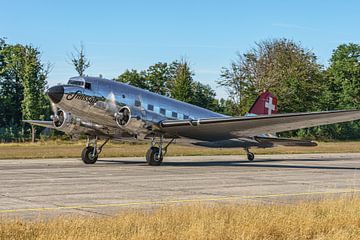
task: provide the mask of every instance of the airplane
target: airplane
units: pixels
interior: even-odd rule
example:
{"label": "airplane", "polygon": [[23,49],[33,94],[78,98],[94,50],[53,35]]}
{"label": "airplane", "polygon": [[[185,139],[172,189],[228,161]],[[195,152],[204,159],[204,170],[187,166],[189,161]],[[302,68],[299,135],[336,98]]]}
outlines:
{"label": "airplane", "polygon": [[[96,77],[71,77],[65,85],[57,85],[47,89],[47,94],[53,107],[54,115],[50,116],[53,121],[23,120],[27,123],[48,128],[52,128],[73,136],[87,135],[87,143],[81,154],[82,161],[86,164],[94,164],[106,143],[111,139],[118,140],[134,139],[139,140],[150,140],[150,146],[145,155],[147,164],[153,166],[160,166],[167,151],[169,145],[177,141],[199,146],[213,148],[223,148],[240,147],[245,149],[249,161],[254,161],[254,154],[249,150],[253,147],[269,148],[277,145],[292,146],[317,146],[315,142],[305,140],[291,139],[277,137],[274,133],[360,119],[360,110],[343,110],[331,111],[277,114],[277,98],[269,92],[263,91],[245,116],[231,117],[145,90],[128,84]],[[98,140],[105,140],[102,144],[98,146]]]}

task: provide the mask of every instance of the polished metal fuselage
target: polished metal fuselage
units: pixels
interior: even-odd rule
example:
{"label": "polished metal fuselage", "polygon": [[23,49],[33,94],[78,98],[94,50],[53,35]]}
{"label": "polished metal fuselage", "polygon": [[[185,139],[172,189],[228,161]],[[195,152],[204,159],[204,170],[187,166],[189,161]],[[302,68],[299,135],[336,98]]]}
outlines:
{"label": "polished metal fuselage", "polygon": [[113,138],[122,138],[134,135],[138,135],[145,136],[154,129],[149,128],[139,129],[139,133],[130,132],[118,126],[114,116],[122,107],[127,106],[132,108],[137,115],[132,117],[142,118],[147,126],[154,125],[166,119],[179,119],[181,120],[185,118],[194,119],[218,117],[224,117],[224,115],[199,107],[144,90],[127,84],[101,78],[89,77],[76,77],[69,80],[77,80],[86,82],[91,87],[87,88],[83,86],[67,85],[63,85],[64,89],[64,96],[56,106],[80,119],[79,124],[85,125],[101,134],[107,135]]}

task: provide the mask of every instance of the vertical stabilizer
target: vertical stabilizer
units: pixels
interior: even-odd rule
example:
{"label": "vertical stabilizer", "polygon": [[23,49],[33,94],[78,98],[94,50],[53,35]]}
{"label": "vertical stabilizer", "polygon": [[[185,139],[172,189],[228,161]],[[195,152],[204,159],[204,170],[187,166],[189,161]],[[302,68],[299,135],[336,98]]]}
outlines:
{"label": "vertical stabilizer", "polygon": [[267,91],[264,91],[264,92],[260,94],[252,106],[249,111],[249,114],[262,115],[267,115],[276,114],[277,112],[277,97],[275,96],[271,93]]}

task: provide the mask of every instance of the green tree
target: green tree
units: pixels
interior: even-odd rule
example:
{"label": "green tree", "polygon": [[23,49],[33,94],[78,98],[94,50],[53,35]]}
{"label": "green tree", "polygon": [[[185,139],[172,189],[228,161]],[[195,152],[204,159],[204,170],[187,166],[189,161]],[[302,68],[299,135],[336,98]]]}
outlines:
{"label": "green tree", "polygon": [[192,95],[190,103],[208,109],[215,111],[222,111],[218,108],[219,104],[215,97],[216,96],[215,92],[209,85],[205,85],[199,82],[195,81],[194,81],[192,85]]}
{"label": "green tree", "polygon": [[159,62],[149,67],[146,71],[146,81],[148,86],[148,90],[163,95],[169,95],[168,83],[171,78],[169,65],[166,63]]}
{"label": "green tree", "polygon": [[349,44],[343,44],[339,46],[334,51],[330,60],[330,65],[326,72],[328,78],[329,84],[329,92],[332,104],[331,108],[339,108],[343,109],[360,108],[360,45],[351,43]]}
{"label": "green tree", "polygon": [[25,51],[23,46],[19,45],[7,45],[2,47],[1,51],[2,61],[0,69],[0,101],[3,105],[1,111],[1,138],[4,140],[10,140],[14,138],[18,139],[22,137],[20,137],[22,114],[23,88],[22,81],[22,74],[24,70],[25,61],[24,60]]}
{"label": "green tree", "polygon": [[218,105],[218,102],[215,98],[215,93],[210,86],[202,84],[193,80],[194,73],[191,70],[189,64],[186,60],[182,60],[178,61],[173,61],[171,64],[159,62],[151,66],[145,71],[127,70],[116,78],[114,80],[127,83],[157,93],[164,95],[202,107],[217,111],[221,110]]}
{"label": "green tree", "polygon": [[71,58],[70,56],[71,63],[74,67],[79,76],[84,76],[84,74],[85,70],[91,66],[90,61],[86,58],[85,53],[84,46],[81,42],[80,47],[80,49],[74,47],[74,51],[75,52],[71,53]]}
{"label": "green tree", "polygon": [[31,46],[24,46],[19,44],[13,45],[3,45],[0,50],[1,59],[0,70],[0,101],[2,104],[0,119],[0,134],[2,140],[6,140],[21,139],[29,133],[29,126],[24,126],[21,119],[44,119],[49,112],[49,103],[44,94],[48,69],[41,63],[40,56],[40,52],[35,48]]}
{"label": "green tree", "polygon": [[280,112],[298,112],[319,110],[322,94],[324,91],[324,80],[322,72],[322,67],[317,63],[317,59],[314,53],[305,49],[300,45],[292,41],[285,39],[277,39],[269,41],[263,41],[257,44],[245,54],[238,54],[237,60],[233,61],[229,68],[223,68],[219,84],[228,88],[229,93],[233,102],[238,104],[238,107],[233,114],[244,114],[255,100],[258,94],[265,89],[274,93],[278,98],[278,108]]}
{"label": "green tree", "polygon": [[171,92],[171,97],[184,102],[192,103],[194,98],[192,97],[194,96],[193,89],[193,77],[194,73],[191,70],[189,64],[190,63],[185,60],[181,60],[181,61],[177,63],[178,62],[172,63],[175,67],[174,75],[171,83],[171,87],[170,94]]}
{"label": "green tree", "polygon": [[[324,108],[329,109],[360,109],[360,45],[352,43],[339,45],[334,51],[330,60],[330,65],[326,72],[327,80],[327,89],[324,101]],[[320,129],[323,134],[329,138],[344,139],[360,139],[360,124],[359,120],[354,122],[337,124],[326,127]]]}
{"label": "green tree", "polygon": [[114,79],[117,81],[129,84],[140,88],[149,90],[149,84],[146,77],[146,72],[144,71],[138,72],[137,70],[131,69],[133,70],[127,70],[116,78]]}

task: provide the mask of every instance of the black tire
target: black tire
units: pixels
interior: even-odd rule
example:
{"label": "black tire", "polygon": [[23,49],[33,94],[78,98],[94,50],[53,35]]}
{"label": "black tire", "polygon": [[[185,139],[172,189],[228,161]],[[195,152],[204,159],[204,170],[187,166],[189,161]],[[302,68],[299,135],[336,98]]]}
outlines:
{"label": "black tire", "polygon": [[249,152],[247,155],[247,157],[249,161],[253,161],[255,157],[253,153]]}
{"label": "black tire", "polygon": [[98,157],[97,152],[95,152],[95,156],[93,158],[92,154],[94,150],[94,147],[90,146],[85,148],[84,148],[82,152],[82,161],[86,164],[93,164],[97,161]]}
{"label": "black tire", "polygon": [[161,165],[163,158],[164,157],[159,158],[160,149],[157,147],[152,147],[147,151],[146,156],[146,161],[148,165],[153,166],[157,166]]}

